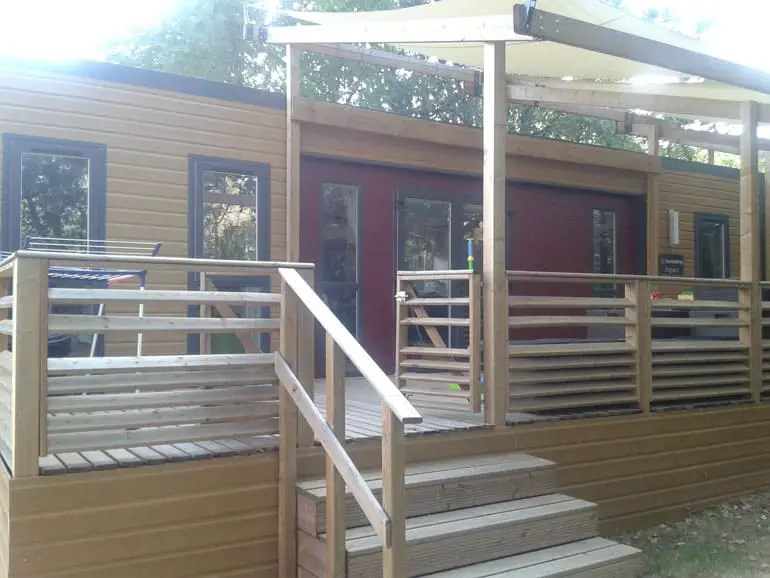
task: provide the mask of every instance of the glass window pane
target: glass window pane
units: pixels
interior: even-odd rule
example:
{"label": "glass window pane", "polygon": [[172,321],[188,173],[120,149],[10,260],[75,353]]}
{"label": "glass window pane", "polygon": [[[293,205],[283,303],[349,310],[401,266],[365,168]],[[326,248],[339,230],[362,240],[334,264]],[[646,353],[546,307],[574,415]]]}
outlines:
{"label": "glass window pane", "polygon": [[617,232],[615,211],[606,211],[595,209],[593,211],[593,273],[600,274],[617,274],[616,238]]}
{"label": "glass window pane", "polygon": [[[450,253],[451,225],[451,206],[449,202],[407,198],[405,202],[404,262],[405,270],[423,271],[428,270],[447,270],[451,268]],[[416,283],[415,288],[421,296],[449,296],[449,284],[443,281]]]}
{"label": "glass window pane", "polygon": [[[258,179],[251,175],[210,171],[203,171],[204,208],[203,223],[203,258],[237,260],[256,260],[258,254],[256,192]],[[226,197],[232,197],[232,203]]]}
{"label": "glass window pane", "polygon": [[327,183],[322,186],[321,195],[321,244],[320,275],[322,281],[340,283],[357,283],[358,278],[357,265],[358,235],[358,187],[351,185],[343,185]]}
{"label": "glass window pane", "polygon": [[698,223],[698,249],[699,273],[701,277],[718,279],[727,277],[726,264],[726,254],[727,248],[725,224],[721,221],[704,219]]}
{"label": "glass window pane", "polygon": [[21,241],[28,236],[83,239],[88,239],[89,167],[89,159],[81,157],[36,153],[21,153]]}

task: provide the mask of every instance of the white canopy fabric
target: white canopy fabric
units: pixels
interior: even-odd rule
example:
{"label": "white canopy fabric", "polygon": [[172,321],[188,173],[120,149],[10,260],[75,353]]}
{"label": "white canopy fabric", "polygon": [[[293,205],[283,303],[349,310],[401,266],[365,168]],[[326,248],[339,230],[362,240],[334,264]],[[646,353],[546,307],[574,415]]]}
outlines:
{"label": "white canopy fabric", "polygon": [[[507,49],[507,74],[521,76],[542,85],[619,92],[639,92],[647,94],[730,100],[753,100],[770,103],[770,95],[710,82],[681,82],[687,79],[683,74],[633,61],[588,51],[552,42],[526,40],[509,43]],[[435,19],[480,16],[513,16],[513,6],[523,0],[440,0],[434,3],[396,10],[360,12],[310,12],[287,11],[287,15],[312,24],[356,26],[378,22],[403,22],[421,19]],[[708,55],[721,57],[697,40],[628,14],[599,0],[539,0],[536,8]],[[394,46],[414,53],[476,68],[482,68],[483,50],[480,44],[427,44],[395,44]],[[674,82],[648,84],[628,83],[630,79],[644,76],[671,76]],[[578,82],[564,82],[564,78],[572,78]]]}

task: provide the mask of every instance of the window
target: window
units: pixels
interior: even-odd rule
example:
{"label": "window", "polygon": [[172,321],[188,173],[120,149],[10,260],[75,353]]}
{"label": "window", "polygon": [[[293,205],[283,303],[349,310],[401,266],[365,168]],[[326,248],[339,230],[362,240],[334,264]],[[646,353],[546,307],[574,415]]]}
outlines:
{"label": "window", "polygon": [[[613,275],[618,273],[617,246],[617,213],[612,210],[593,209],[592,214],[592,272],[596,274],[604,274]],[[605,283],[594,286],[594,293],[601,296],[614,296],[616,292],[616,285]]]}
{"label": "window", "polygon": [[718,279],[724,279],[730,277],[729,250],[729,230],[728,219],[727,215],[697,213],[695,217],[695,248],[696,254],[695,265],[696,277]]}
{"label": "window", "polygon": [[80,239],[105,239],[106,149],[103,145],[5,134],[3,140],[2,227],[2,249],[8,251],[18,250],[27,236],[35,236]]}
{"label": "window", "polygon": [[269,166],[233,160],[193,156],[190,160],[190,256],[195,257],[232,260],[265,260],[269,258]]}

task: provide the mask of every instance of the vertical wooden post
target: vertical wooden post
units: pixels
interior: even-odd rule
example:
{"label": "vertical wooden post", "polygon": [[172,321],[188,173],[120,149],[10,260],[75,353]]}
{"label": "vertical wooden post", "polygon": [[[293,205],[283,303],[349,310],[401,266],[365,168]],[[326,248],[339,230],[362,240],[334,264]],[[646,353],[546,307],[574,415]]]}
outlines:
{"label": "vertical wooden post", "polygon": [[626,311],[626,319],[633,323],[626,328],[626,341],[634,347],[636,383],[640,409],[646,413],[650,412],[652,396],[652,347],[651,324],[651,287],[649,281],[639,281],[625,284],[625,297],[634,305]]}
{"label": "vertical wooden post", "polygon": [[509,394],[508,373],[508,299],[506,281],[505,243],[506,239],[506,144],[507,113],[505,54],[505,42],[485,43],[484,49],[483,148],[483,252],[484,340],[485,420],[499,427],[505,426]]}
{"label": "vertical wooden post", "polygon": [[301,154],[300,135],[300,123],[294,119],[294,102],[300,96],[301,78],[300,64],[302,52],[300,45],[286,45],[286,63],[287,67],[286,84],[287,114],[286,160],[287,164],[286,180],[287,208],[286,226],[287,244],[287,261],[299,261],[300,226],[300,158]]}
{"label": "vertical wooden post", "polygon": [[481,409],[481,336],[481,287],[480,276],[472,271],[469,280],[469,314],[470,318],[469,339],[469,356],[471,405],[473,413],[479,413]]}
{"label": "vertical wooden post", "polygon": [[[660,205],[659,176],[655,174],[648,174],[646,198],[646,275],[657,275],[659,266],[660,232]],[[648,142],[648,154],[659,156],[659,126],[651,126]]]}
{"label": "vertical wooden post", "polygon": [[[12,280],[7,278],[0,278],[0,298],[4,298],[9,296],[11,292],[9,290]],[[9,337],[6,335],[0,335],[0,351],[9,351]],[[0,310],[0,321],[4,321],[9,319],[9,311],[11,308],[2,307]]]}
{"label": "vertical wooden post", "polygon": [[[207,332],[202,332],[200,335],[200,355],[206,355],[211,353],[211,333]],[[200,318],[207,318],[211,317],[212,309],[210,305],[206,304],[200,304]],[[208,288],[208,280],[206,272],[200,272],[199,277],[200,277],[199,290],[205,292]]]}
{"label": "vertical wooden post", "polygon": [[708,149],[708,164],[712,164],[711,165],[715,164],[715,150],[713,149]]}
{"label": "vertical wooden post", "polygon": [[[296,497],[298,426],[299,416],[297,407],[285,387],[279,386],[279,501],[278,542],[279,578],[297,578],[297,501]],[[296,372],[297,362],[297,343],[298,333],[297,310],[297,296],[283,279],[281,285],[281,307],[280,352],[291,369]]]}
{"label": "vertical wooden post", "polygon": [[[327,456],[326,463],[326,482],[327,486],[326,505],[326,578],[346,578],[346,539],[347,517],[345,483],[337,471],[332,460]],[[326,343],[326,419],[338,440],[344,444],[345,440],[345,356],[340,348],[327,333]]]}
{"label": "vertical wooden post", "polygon": [[741,137],[740,222],[740,278],[751,285],[740,290],[741,318],[749,325],[740,330],[740,341],[749,348],[750,387],[753,401],[760,402],[762,383],[762,319],[760,282],[761,278],[758,151],[757,133],[759,116],[759,108],[757,102],[742,102],[741,107],[743,130]]}
{"label": "vertical wooden post", "polygon": [[48,260],[30,257],[17,257],[14,267],[13,292],[14,297],[13,320],[12,383],[11,445],[13,478],[24,478],[39,476],[39,456],[47,454],[47,406],[48,322]]}
{"label": "vertical wooden post", "polygon": [[[765,215],[765,248],[768,255],[770,255],[770,232],[770,152],[765,152],[763,155],[765,163],[764,184],[764,205],[762,209]],[[765,279],[770,281],[770,258],[767,258],[765,265]]]}
{"label": "vertical wooden post", "polygon": [[[315,318],[305,305],[298,302],[298,330],[296,375],[312,400],[314,396],[315,362]],[[300,447],[311,447],[314,442],[314,435],[308,423],[300,415],[298,429],[298,443]],[[310,287],[314,287],[314,269],[303,269],[298,272]]]}
{"label": "vertical wooden post", "polygon": [[393,414],[388,406],[383,403],[382,416],[382,505],[391,522],[389,543],[383,549],[383,578],[402,578],[406,576],[405,501],[405,440],[404,425]]}
{"label": "vertical wooden post", "polygon": [[[401,323],[403,318],[408,316],[408,305],[400,300],[396,300],[396,333],[395,356],[395,384],[400,389],[405,386],[400,377],[401,371],[401,365],[406,356],[401,352],[408,344],[408,326]],[[406,295],[406,282],[399,276],[397,276],[396,289],[397,295]]]}

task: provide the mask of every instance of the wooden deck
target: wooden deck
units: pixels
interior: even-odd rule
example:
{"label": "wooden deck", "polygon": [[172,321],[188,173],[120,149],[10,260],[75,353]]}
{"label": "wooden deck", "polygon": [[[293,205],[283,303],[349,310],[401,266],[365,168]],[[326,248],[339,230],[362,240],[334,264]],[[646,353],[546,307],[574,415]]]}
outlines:
{"label": "wooden deck", "polygon": [[[57,453],[41,458],[39,462],[41,475],[49,475],[93,471],[213,458],[252,454],[278,450],[278,435],[265,435],[210,440],[105,450]],[[349,442],[381,438],[381,411],[380,404],[373,391],[361,378],[347,378],[346,383],[346,437]],[[444,432],[473,430],[486,427],[481,415],[436,409],[423,411],[423,423],[406,426],[406,436],[416,436]],[[321,412],[325,414],[324,381],[316,381],[315,400]]]}

